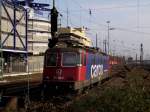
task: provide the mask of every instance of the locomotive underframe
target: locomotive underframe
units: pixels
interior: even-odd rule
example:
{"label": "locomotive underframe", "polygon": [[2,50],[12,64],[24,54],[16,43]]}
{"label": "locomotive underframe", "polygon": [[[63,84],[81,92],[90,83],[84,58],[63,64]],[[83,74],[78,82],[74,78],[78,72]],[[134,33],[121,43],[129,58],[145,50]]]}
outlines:
{"label": "locomotive underframe", "polygon": [[53,80],[43,80],[43,84],[44,88],[46,88],[50,90],[51,89],[65,89],[74,90],[78,90],[83,89],[83,88],[92,86],[93,84],[101,82],[101,80],[102,80],[108,77],[108,75],[109,77],[108,72],[105,72],[103,75],[99,76],[96,77],[88,80],[82,81],[67,81]]}

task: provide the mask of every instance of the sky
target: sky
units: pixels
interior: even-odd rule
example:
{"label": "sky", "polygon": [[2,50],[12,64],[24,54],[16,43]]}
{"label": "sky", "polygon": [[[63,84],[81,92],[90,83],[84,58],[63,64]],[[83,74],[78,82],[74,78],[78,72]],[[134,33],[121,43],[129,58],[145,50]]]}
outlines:
{"label": "sky", "polygon": [[[67,26],[67,11],[68,13],[68,25],[72,27],[85,27],[88,29],[87,32],[88,36],[93,40],[93,44],[95,47],[95,42],[96,32],[98,36],[98,44],[103,50],[103,40],[107,39],[108,37],[108,30],[106,21],[110,21],[110,28],[112,28],[115,30],[110,30],[110,42],[111,50],[112,50],[114,54],[119,55],[131,56],[135,57],[137,53],[139,58],[140,48],[140,44],[143,43],[144,51],[144,55],[145,59],[150,59],[150,0],[56,0],[56,5],[59,12],[62,16],[63,17],[60,17],[62,26]],[[35,0],[38,2],[43,2],[48,3],[52,6],[52,0]],[[90,11],[91,9],[91,13],[90,15]]]}

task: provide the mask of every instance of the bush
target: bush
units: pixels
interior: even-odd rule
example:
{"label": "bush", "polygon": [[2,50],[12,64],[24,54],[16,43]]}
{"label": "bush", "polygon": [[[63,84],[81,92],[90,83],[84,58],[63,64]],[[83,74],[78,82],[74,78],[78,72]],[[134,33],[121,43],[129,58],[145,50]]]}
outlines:
{"label": "bush", "polygon": [[78,101],[75,101],[69,108],[68,107],[69,111],[80,112],[150,112],[150,92],[149,90],[150,88],[147,88],[145,84],[145,80],[142,75],[141,72],[137,73],[131,72],[127,77],[125,80],[127,80],[127,84],[122,88],[112,87],[102,87],[104,88],[103,91],[99,91],[99,89],[97,89],[97,91],[90,92],[88,95],[82,98]]}

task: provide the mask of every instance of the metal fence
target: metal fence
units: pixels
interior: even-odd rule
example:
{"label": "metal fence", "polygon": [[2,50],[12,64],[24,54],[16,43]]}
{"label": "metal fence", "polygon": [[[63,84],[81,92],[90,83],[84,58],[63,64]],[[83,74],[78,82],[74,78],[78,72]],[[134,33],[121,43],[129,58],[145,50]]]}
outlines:
{"label": "metal fence", "polygon": [[33,62],[35,63],[29,63],[28,67],[29,65],[29,72],[41,72],[43,69],[43,63]]}
{"label": "metal fence", "polygon": [[30,72],[31,73],[38,72],[42,72],[43,70],[43,57],[32,57],[30,60],[30,57],[28,63],[25,62],[25,61],[18,59],[17,61],[13,61],[13,60],[9,62],[6,63],[5,61],[3,64],[3,75],[8,74],[6,75],[11,74],[15,74],[13,73],[18,74]]}

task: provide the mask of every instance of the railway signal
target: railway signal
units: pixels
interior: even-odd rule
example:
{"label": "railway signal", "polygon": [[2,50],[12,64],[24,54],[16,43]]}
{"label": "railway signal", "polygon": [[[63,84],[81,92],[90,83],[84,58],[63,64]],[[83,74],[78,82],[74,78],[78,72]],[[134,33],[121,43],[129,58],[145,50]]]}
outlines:
{"label": "railway signal", "polygon": [[47,45],[51,48],[55,46],[58,41],[57,35],[58,27],[58,12],[55,6],[55,0],[53,0],[53,8],[51,10],[51,33],[52,37],[53,38],[49,39],[49,44]]}
{"label": "railway signal", "polygon": [[58,20],[58,12],[55,6],[55,1],[53,0],[53,8],[51,10],[51,32],[52,38],[55,37],[56,37],[56,33],[58,29],[58,24],[57,26]]}

